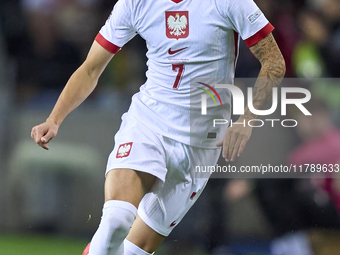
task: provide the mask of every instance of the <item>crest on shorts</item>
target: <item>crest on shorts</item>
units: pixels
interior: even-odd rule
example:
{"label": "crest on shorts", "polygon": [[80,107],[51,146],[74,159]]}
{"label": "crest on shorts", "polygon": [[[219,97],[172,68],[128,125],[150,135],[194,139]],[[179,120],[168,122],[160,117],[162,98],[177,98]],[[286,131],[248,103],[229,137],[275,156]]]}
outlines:
{"label": "crest on shorts", "polygon": [[129,156],[132,146],[132,142],[129,143],[121,144],[118,149],[117,153],[116,158],[120,158],[127,157]]}
{"label": "crest on shorts", "polygon": [[166,35],[167,37],[172,39],[187,38],[189,34],[189,16],[188,11],[167,11],[166,13],[165,11],[166,31]]}

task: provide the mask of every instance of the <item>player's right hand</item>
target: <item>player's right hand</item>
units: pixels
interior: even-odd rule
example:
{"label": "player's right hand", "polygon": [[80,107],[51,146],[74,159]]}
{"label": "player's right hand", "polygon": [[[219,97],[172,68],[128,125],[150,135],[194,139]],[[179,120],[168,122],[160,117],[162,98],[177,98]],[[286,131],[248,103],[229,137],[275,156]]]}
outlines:
{"label": "player's right hand", "polygon": [[32,128],[31,135],[32,139],[41,147],[47,150],[49,150],[47,143],[53,139],[57,134],[59,126],[56,124],[52,122],[48,121],[45,122]]}

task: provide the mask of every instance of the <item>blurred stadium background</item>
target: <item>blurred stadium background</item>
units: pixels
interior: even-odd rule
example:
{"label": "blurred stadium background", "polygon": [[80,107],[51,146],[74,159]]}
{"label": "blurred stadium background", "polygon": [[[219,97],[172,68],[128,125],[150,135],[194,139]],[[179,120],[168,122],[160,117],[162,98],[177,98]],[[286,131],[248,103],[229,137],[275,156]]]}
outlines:
{"label": "blurred stadium background", "polygon": [[[97,88],[87,101],[70,115],[63,124],[49,151],[43,151],[30,140],[30,129],[46,119],[69,76],[81,64],[95,36],[109,15],[115,1],[103,0],[0,0],[0,220],[0,255],[80,254],[92,236],[100,220],[103,197],[103,188],[106,159],[113,146],[113,136],[119,127],[121,114],[127,110],[132,96],[144,81],[146,68],[145,43],[137,36],[116,55],[103,75]],[[156,253],[167,255],[179,254],[250,255],[292,255],[333,255],[340,253],[339,232],[340,191],[338,179],[239,179],[213,178],[197,203]],[[276,165],[292,163],[340,163],[339,107],[340,89],[338,79],[340,72],[340,0],[255,0],[275,28],[274,34],[286,60],[288,77],[305,79],[312,94],[318,98],[311,107],[315,110],[314,121],[310,122],[290,112],[304,124],[298,129],[276,128],[262,128],[256,130],[242,158],[235,165],[256,165],[266,162]],[[242,78],[256,77],[260,66],[242,43],[236,76]]]}

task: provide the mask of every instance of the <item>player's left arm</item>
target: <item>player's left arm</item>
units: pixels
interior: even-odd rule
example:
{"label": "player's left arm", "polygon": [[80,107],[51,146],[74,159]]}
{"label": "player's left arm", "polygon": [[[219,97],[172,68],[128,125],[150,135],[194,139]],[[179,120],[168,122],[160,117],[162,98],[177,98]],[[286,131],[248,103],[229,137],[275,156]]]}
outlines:
{"label": "player's left arm", "polygon": [[[258,59],[261,64],[261,69],[259,73],[258,78],[254,86],[253,95],[253,104],[254,108],[260,110],[265,108],[272,98],[272,88],[278,86],[281,82],[285,74],[286,70],[285,61],[277,44],[271,32],[270,34],[256,44],[249,48],[253,55]],[[245,113],[245,117],[257,118],[258,116],[251,113],[247,106]]]}
{"label": "player's left arm", "polygon": [[[286,69],[284,59],[272,34],[271,33],[254,45],[249,48],[253,55],[258,59],[261,64],[261,68],[253,90],[253,105],[255,109],[261,110],[265,108],[272,98],[272,88],[278,86],[284,77]],[[237,122],[246,123],[245,127],[242,125],[234,125],[228,128],[222,141],[217,144],[217,146],[223,146],[222,156],[224,157],[226,161],[233,161],[242,154],[247,143],[250,138],[253,128],[247,125],[248,120],[258,118],[258,116],[251,112],[247,106],[245,109],[245,114],[240,117]]]}

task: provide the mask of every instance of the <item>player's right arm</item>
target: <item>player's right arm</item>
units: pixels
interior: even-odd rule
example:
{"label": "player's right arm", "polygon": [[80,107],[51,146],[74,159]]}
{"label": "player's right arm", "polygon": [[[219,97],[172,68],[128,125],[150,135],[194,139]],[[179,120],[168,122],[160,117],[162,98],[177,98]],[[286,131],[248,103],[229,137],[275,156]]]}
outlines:
{"label": "player's right arm", "polygon": [[94,42],[86,59],[82,65],[73,73],[59,97],[51,113],[45,122],[34,127],[31,132],[31,137],[38,145],[47,150],[49,149],[47,143],[57,135],[59,127],[67,115],[84,101],[89,96],[96,86],[99,78],[107,65],[114,55],[105,49],[95,41]]}

